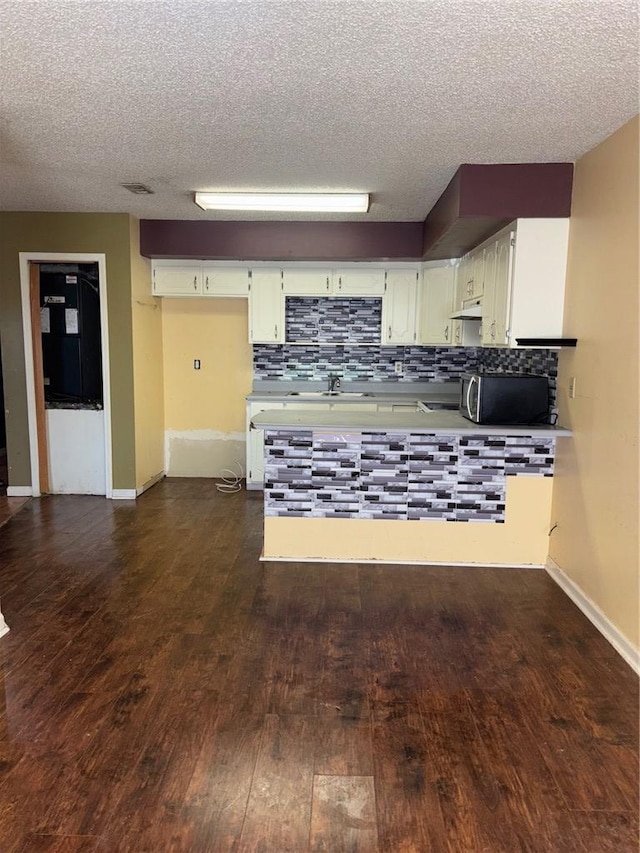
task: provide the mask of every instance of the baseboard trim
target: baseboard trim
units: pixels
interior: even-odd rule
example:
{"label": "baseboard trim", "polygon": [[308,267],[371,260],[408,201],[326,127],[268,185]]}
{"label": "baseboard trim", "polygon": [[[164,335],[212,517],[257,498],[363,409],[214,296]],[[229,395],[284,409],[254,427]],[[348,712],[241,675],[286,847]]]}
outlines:
{"label": "baseboard trim", "polygon": [[116,500],[135,500],[137,496],[136,489],[112,489],[111,499]]}
{"label": "baseboard trim", "polygon": [[31,497],[33,491],[31,486],[7,486],[7,497]]}
{"label": "baseboard trim", "polygon": [[158,482],[165,477],[165,472],[161,471],[147,481],[141,486],[136,489],[136,498],[142,494]]}
{"label": "baseboard trim", "polygon": [[545,565],[528,563],[524,564],[515,564],[480,562],[425,561],[415,560],[397,560],[368,558],[364,559],[356,558],[314,557],[268,556],[261,554],[259,560],[263,562],[323,563],[347,564],[384,565],[440,566],[445,567],[478,569],[485,568],[501,568],[506,570],[515,569],[529,569],[539,571],[545,568]]}
{"label": "baseboard trim", "polygon": [[604,613],[560,567],[552,559],[548,557],[546,568],[547,573],[563,590],[574,603],[633,670],[640,675],[640,650],[636,649],[632,644],[609,619]]}

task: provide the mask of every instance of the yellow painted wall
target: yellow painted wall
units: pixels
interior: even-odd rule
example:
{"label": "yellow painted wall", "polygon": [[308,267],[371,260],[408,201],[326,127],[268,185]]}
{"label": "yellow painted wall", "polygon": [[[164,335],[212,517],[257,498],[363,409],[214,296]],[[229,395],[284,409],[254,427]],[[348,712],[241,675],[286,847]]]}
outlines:
{"label": "yellow painted wall", "polygon": [[[565,306],[565,334],[579,338],[575,351],[562,350],[559,359],[559,406],[561,423],[573,430],[573,442],[564,442],[557,459],[552,518],[558,525],[549,544],[551,558],[637,649],[639,644],[638,523],[638,358],[639,226],[638,203],[638,116],[577,161],[575,170]],[[568,399],[569,377],[576,377],[576,399]]]}
{"label": "yellow painted wall", "polygon": [[139,221],[131,216],[130,222],[131,268],[131,286],[135,428],[135,474],[136,488],[141,488],[164,470],[164,405],[162,327],[162,300],[151,295],[151,262],[139,254]]}
{"label": "yellow painted wall", "polygon": [[[220,476],[223,468],[240,463],[244,470],[246,396],[252,389],[252,351],[248,339],[248,301],[242,298],[172,299],[165,298],[162,307],[164,366],[164,404],[168,474],[174,476]],[[194,370],[193,361],[200,358],[201,370]]]}
{"label": "yellow painted wall", "polygon": [[547,558],[552,485],[552,478],[534,476],[506,477],[506,507],[504,523],[451,522],[436,520],[406,520],[265,517],[263,556],[269,558],[348,560],[373,560],[391,562],[411,561],[423,563],[521,565],[543,566]]}

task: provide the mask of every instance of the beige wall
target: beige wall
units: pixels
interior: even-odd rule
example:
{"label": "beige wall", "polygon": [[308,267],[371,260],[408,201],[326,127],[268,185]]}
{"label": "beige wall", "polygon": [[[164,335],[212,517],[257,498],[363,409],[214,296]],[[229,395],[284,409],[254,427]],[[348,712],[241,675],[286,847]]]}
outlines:
{"label": "beige wall", "polygon": [[[245,438],[245,397],[251,391],[252,375],[252,353],[248,338],[248,301],[240,298],[178,299],[164,298],[162,308],[164,363],[164,391],[167,474],[174,476],[220,476],[222,469],[240,463],[244,470]],[[193,367],[194,359],[201,359],[201,369],[197,372]]]}
{"label": "beige wall", "polygon": [[[607,618],[637,649],[639,643],[638,582],[638,304],[639,277],[638,260],[638,116],[576,162],[565,305],[565,334],[579,338],[575,351],[562,350],[559,360],[559,401],[561,422],[574,431],[573,441],[564,442],[557,461],[552,518],[557,525],[550,543],[550,556],[588,598],[600,608]],[[576,377],[576,399],[568,399],[569,378]]]}
{"label": "beige wall", "polygon": [[151,295],[151,265],[149,260],[139,255],[139,221],[132,217],[130,221],[131,281],[133,358],[134,401],[135,415],[135,482],[138,490],[163,472],[164,466],[164,400],[163,389],[162,300]]}
{"label": "beige wall", "polygon": [[9,485],[14,486],[31,486],[31,479],[20,285],[19,252],[92,253],[106,254],[110,357],[113,453],[113,486],[117,489],[131,489],[135,487],[134,397],[132,361],[130,218],[127,214],[104,214],[1,212],[0,217],[0,336],[2,348],[9,471]]}

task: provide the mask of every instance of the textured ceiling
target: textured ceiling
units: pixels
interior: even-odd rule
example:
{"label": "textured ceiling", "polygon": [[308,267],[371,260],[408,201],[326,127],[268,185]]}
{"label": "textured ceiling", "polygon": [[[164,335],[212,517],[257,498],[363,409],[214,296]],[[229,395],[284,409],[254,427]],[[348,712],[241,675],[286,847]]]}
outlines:
{"label": "textured ceiling", "polygon": [[[374,200],[369,214],[335,217],[344,219],[423,220],[461,162],[573,161],[638,111],[638,25],[636,0],[210,0],[126,0],[122,2],[47,0],[0,0],[0,206],[5,210],[122,211],[144,218],[227,219],[247,217],[198,211],[190,197],[195,189],[371,191]],[[137,198],[118,186],[125,182],[145,182],[156,194]]]}

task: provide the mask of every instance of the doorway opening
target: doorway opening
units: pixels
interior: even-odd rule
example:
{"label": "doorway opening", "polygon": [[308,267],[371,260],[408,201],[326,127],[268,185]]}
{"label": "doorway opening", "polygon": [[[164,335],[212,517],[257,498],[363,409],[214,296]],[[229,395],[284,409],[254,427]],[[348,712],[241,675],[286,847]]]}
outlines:
{"label": "doorway opening", "polygon": [[20,253],[31,465],[32,469],[32,494],[92,494],[112,497],[110,408],[108,370],[108,347],[104,256],[71,255],[59,256]]}

